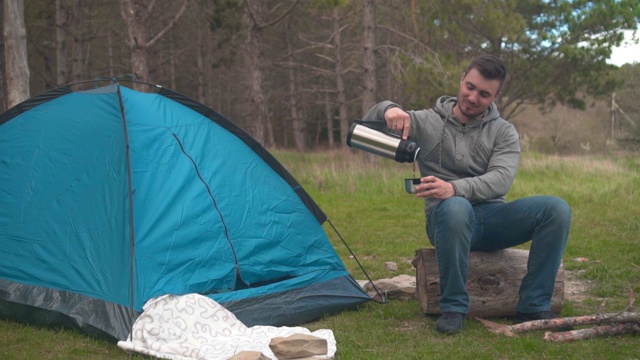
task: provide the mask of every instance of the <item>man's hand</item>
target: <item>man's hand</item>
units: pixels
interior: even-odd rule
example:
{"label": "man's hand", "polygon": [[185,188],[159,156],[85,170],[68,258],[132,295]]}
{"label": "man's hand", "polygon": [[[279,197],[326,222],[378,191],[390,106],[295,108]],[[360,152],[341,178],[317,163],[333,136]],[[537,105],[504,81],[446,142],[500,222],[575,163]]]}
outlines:
{"label": "man's hand", "polygon": [[386,123],[388,128],[394,131],[402,131],[401,139],[407,139],[409,134],[410,128],[410,118],[409,114],[398,107],[392,107],[386,111],[384,115]]}
{"label": "man's hand", "polygon": [[421,178],[421,184],[416,186],[417,192],[417,197],[434,198],[443,200],[455,196],[455,190],[452,184],[448,182],[442,180],[434,176],[429,176]]}

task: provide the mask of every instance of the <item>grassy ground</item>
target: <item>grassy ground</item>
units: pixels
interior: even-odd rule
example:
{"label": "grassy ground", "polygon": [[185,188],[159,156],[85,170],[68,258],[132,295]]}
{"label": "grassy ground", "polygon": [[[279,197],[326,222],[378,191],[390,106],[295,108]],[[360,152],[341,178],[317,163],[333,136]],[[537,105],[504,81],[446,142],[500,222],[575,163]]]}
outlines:
{"label": "grassy ground", "polygon": [[[567,316],[619,311],[626,306],[628,289],[640,294],[640,209],[640,159],[632,157],[618,158],[562,158],[524,153],[516,182],[508,197],[512,199],[535,194],[557,195],[566,199],[573,208],[573,225],[564,261],[566,269],[593,285],[584,301],[565,301],[563,315]],[[274,155],[284,164],[319,204],[372,279],[415,273],[409,262],[417,249],[429,245],[425,235],[422,201],[403,192],[403,178],[412,176],[412,166],[380,158],[372,164],[364,160],[362,152],[351,153],[346,151],[309,154],[275,151]],[[542,358],[599,359],[639,359],[640,339],[636,334],[564,344],[547,343],[542,339],[544,332],[535,332],[514,338],[505,338],[492,334],[476,321],[468,320],[463,333],[453,336],[443,336],[435,332],[435,318],[423,316],[416,301],[392,301],[383,305],[371,302],[358,309],[330,316],[305,326],[312,330],[328,328],[333,330],[338,344],[337,359],[538,359]],[[72,331],[44,329],[0,320],[0,359],[132,359],[114,344],[94,339]],[[355,278],[364,280],[365,274],[331,226],[326,223],[325,228],[342,259]],[[396,261],[400,268],[391,274],[384,267],[384,261]],[[587,258],[589,262],[577,262],[575,258]]]}

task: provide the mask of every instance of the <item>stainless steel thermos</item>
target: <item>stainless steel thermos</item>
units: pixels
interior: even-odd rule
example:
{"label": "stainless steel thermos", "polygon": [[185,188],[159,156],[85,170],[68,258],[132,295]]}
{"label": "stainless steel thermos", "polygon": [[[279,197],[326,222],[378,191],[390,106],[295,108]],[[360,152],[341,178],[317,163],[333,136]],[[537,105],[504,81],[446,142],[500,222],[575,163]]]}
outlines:
{"label": "stainless steel thermos", "polygon": [[382,129],[378,125],[375,129],[372,124],[357,120],[351,126],[347,138],[347,145],[351,147],[356,148],[403,163],[406,162],[410,163],[415,161],[420,149],[415,142],[403,139],[398,135],[384,130],[386,123]]}

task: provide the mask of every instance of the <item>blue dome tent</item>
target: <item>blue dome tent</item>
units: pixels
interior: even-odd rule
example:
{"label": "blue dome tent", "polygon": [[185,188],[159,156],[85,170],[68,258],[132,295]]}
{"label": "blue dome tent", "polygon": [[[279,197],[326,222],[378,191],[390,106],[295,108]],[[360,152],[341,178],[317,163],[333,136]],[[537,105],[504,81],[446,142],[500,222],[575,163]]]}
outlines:
{"label": "blue dome tent", "polygon": [[284,326],[301,324],[335,312],[354,307],[371,299],[348,273],[321,227],[327,217],[300,185],[270,153],[236,125],[209,108],[185,96],[157,85],[152,93],[137,92],[115,81],[107,86],[75,91],[68,86],[52,90],[23,102],[0,115],[0,317],[36,324],[78,328],[93,335],[121,340],[126,339],[145,302],[160,295],[197,293],[206,295],[234,313],[246,326],[261,325]]}

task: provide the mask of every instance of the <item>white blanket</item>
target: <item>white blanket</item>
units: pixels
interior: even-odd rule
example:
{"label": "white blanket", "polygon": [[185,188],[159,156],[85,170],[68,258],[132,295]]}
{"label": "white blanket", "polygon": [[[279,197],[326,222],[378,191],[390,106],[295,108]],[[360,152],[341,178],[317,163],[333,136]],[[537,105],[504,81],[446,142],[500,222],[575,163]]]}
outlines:
{"label": "white blanket", "polygon": [[331,330],[322,329],[312,332],[302,327],[283,327],[261,326],[247,327],[225,308],[210,298],[195,293],[181,296],[166,295],[150,300],[143,306],[143,311],[134,324],[131,336],[125,341],[118,342],[118,346],[127,352],[144,354],[164,359],[185,360],[218,360],[227,359],[242,351],[258,351],[272,359],[276,358],[268,345],[273,337],[286,337],[296,333],[313,335],[327,340],[328,352],[325,356],[317,356],[309,359],[333,359],[336,351],[336,342]]}

